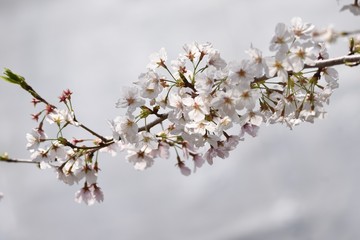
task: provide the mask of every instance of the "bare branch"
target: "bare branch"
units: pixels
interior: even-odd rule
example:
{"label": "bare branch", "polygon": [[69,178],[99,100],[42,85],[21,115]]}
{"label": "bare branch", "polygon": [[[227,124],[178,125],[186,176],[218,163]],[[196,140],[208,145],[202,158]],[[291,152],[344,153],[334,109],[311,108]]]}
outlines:
{"label": "bare branch", "polygon": [[351,64],[355,65],[360,64],[360,55],[348,55],[340,57],[329,59],[315,61],[317,62],[313,65],[305,65],[305,68],[322,68],[329,67],[337,65],[343,65],[341,64],[349,65],[349,63],[351,67]]}
{"label": "bare branch", "polygon": [[0,160],[1,162],[16,163],[25,163],[38,164],[40,163],[36,162],[26,159],[13,159],[6,157],[0,156]]}
{"label": "bare branch", "polygon": [[138,131],[140,132],[145,130],[149,130],[151,128],[167,119],[168,115],[169,114],[161,114],[157,116],[159,117],[159,118],[148,124],[147,125],[140,128],[139,129]]}

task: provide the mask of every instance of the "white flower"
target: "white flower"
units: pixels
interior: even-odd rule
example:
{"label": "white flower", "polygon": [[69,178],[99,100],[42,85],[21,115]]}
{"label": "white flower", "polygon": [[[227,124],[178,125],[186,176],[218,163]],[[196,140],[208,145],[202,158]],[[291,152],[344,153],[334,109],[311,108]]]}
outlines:
{"label": "white flower", "polygon": [[[180,95],[176,93],[170,93],[168,99],[168,107],[173,109],[174,110],[169,113],[175,118],[173,119],[178,119],[182,118],[184,112],[186,107],[183,102],[182,96],[181,98]],[[169,118],[171,118],[170,115]]]}
{"label": "white flower", "polygon": [[231,149],[232,148],[228,148],[230,147],[225,144],[227,143],[223,141],[219,141],[221,142],[218,142],[218,147],[213,149],[215,150],[217,156],[223,159],[224,159],[228,157],[229,157],[229,152]]}
{"label": "white flower", "polygon": [[211,146],[206,152],[204,156],[204,157],[210,166],[211,165],[213,164],[213,159],[217,156],[217,152],[216,152],[214,147]]}
{"label": "white flower", "polygon": [[345,5],[339,10],[342,11],[349,10],[350,12],[356,16],[360,15],[360,6],[357,2],[356,4],[351,4]]}
{"label": "white flower", "polygon": [[171,66],[173,70],[184,74],[187,70],[186,69],[186,57],[182,55],[180,55],[176,60],[172,60],[171,62]]}
{"label": "white flower", "polygon": [[317,52],[313,42],[309,41],[305,42],[306,43],[295,42],[291,48],[290,51],[289,61],[292,66],[294,72],[299,72],[304,68],[304,64],[313,65],[314,63],[317,58],[318,52]]}
{"label": "white flower", "polygon": [[161,48],[158,52],[151,54],[149,58],[150,59],[150,63],[147,66],[148,69],[153,70],[159,67],[164,67],[167,59],[167,54],[164,48]]}
{"label": "white flower", "polygon": [[335,31],[333,26],[331,25],[323,29],[313,31],[313,36],[314,40],[318,42],[335,43],[338,38],[341,35],[336,31]]}
{"label": "white flower", "polygon": [[203,136],[203,140],[207,142],[210,146],[215,147],[219,146],[218,145],[219,140],[220,142],[220,137],[214,134],[209,134],[209,133]]}
{"label": "white flower", "polygon": [[57,164],[61,164],[65,161],[67,156],[67,152],[64,146],[59,143],[58,141],[54,141],[51,146],[49,150],[49,155],[55,160]]}
{"label": "white flower", "polygon": [[302,19],[298,17],[294,17],[291,21],[291,29],[296,37],[299,37],[304,39],[306,38],[310,38],[313,30],[314,29],[314,25],[309,23],[303,23]]}
{"label": "white flower", "polygon": [[79,182],[79,180],[75,174],[73,172],[65,170],[64,168],[58,167],[56,168],[55,169],[57,174],[57,178],[61,181],[65,183],[65,184],[72,185]]}
{"label": "white flower", "polygon": [[96,201],[99,202],[99,203],[104,201],[104,195],[100,187],[99,187],[95,184],[92,185],[93,189],[93,194]]}
{"label": "white flower", "polygon": [[333,89],[338,87],[339,85],[337,81],[338,79],[338,73],[336,69],[330,67],[328,68],[323,69],[323,75],[325,79],[326,82],[328,83],[329,87],[333,88]]}
{"label": "white flower", "polygon": [[189,59],[192,62],[196,61],[196,57],[197,59],[200,55],[199,49],[197,47],[194,43],[189,43],[191,44],[185,44],[183,47],[184,50],[186,54],[185,53],[185,57]]}
{"label": "white flower", "polygon": [[138,133],[138,140],[136,144],[136,147],[139,149],[149,149],[153,150],[158,148],[158,141],[154,135],[149,132],[145,131],[142,131]]}
{"label": "white flower", "polygon": [[206,104],[205,103],[201,97],[198,96],[194,98],[188,97],[184,99],[183,100],[184,105],[188,107],[188,115],[190,119],[197,122],[203,120],[206,114],[209,114],[209,106]]}
{"label": "white flower", "polygon": [[207,60],[208,65],[215,67],[217,69],[221,69],[225,68],[227,64],[225,60],[220,57],[220,52],[214,49],[213,50],[209,52],[208,61]]}
{"label": "white flower", "polygon": [[220,114],[224,117],[229,116],[232,120],[236,120],[237,119],[236,115],[236,109],[238,105],[238,93],[235,89],[231,89],[225,92],[222,91],[218,92],[216,97],[212,100],[211,104],[215,109],[219,109]]}
{"label": "white flower", "polygon": [[101,148],[99,151],[102,152],[106,152],[108,153],[113,157],[117,155],[117,152],[122,151],[125,147],[125,145],[120,141],[115,141],[114,143],[109,145],[106,147]]}
{"label": "white flower", "polygon": [[162,141],[160,141],[157,149],[154,149],[149,153],[151,157],[156,158],[154,157],[159,157],[164,159],[168,159],[170,155],[169,148],[170,148],[169,144],[166,143]]}
{"label": "white flower", "polygon": [[233,125],[233,123],[230,117],[229,116],[225,116],[221,118],[215,120],[216,124],[216,128],[214,132],[215,132],[219,135],[222,135],[224,131],[232,127]]}
{"label": "white flower", "polygon": [[111,128],[113,132],[113,137],[115,141],[119,141],[121,139],[128,142],[133,143],[137,142],[137,137],[138,127],[133,116],[132,115],[128,115],[128,116],[121,117],[119,116],[114,119],[115,120],[109,121],[109,123]]}
{"label": "white flower", "polygon": [[43,140],[47,139],[47,138],[46,134],[42,131],[37,129],[32,129],[31,133],[27,133],[26,136],[26,138],[28,142],[26,146],[27,150],[31,151],[29,152],[34,152],[40,145],[40,144]]}
{"label": "white flower", "polygon": [[50,155],[49,150],[49,149],[38,148],[35,152],[32,153],[31,158],[33,162],[37,162],[40,163],[40,168],[43,169],[50,168],[52,167],[51,164],[55,159]]}
{"label": "white flower", "polygon": [[139,85],[140,89],[140,93],[141,97],[145,98],[152,99],[156,98],[162,90],[162,87],[160,83],[160,76],[155,72],[151,70],[147,72],[139,75],[138,81],[135,82],[135,84]]}
{"label": "white flower", "polygon": [[78,179],[81,179],[85,177],[86,181],[87,184],[89,185],[93,184],[97,182],[97,172],[99,171],[92,166],[86,163],[85,163],[82,168],[77,174]]}
{"label": "white flower", "polygon": [[205,159],[199,154],[195,154],[193,155],[194,167],[194,172],[196,172],[196,168],[198,168],[203,167],[201,166],[205,163]]}
{"label": "white flower", "polygon": [[249,110],[251,110],[256,107],[255,106],[257,102],[260,97],[261,96],[259,91],[255,89],[244,89],[240,91],[239,98],[237,106],[237,110],[238,108],[239,110],[245,108]]}
{"label": "white flower", "polygon": [[197,133],[201,135],[205,135],[207,131],[214,132],[216,128],[216,125],[212,122],[211,122],[204,120],[200,120],[202,121],[194,122],[194,121],[186,123],[185,128],[188,132],[193,133]]}
{"label": "white flower", "polygon": [[287,26],[283,23],[278,23],[275,29],[275,35],[272,39],[270,45],[270,49],[271,51],[275,51],[282,52],[282,53],[287,52],[288,48],[288,43],[291,43],[293,39],[293,37],[292,33],[288,30]]}
{"label": "white flower", "polygon": [[249,60],[243,60],[239,62],[231,62],[229,65],[229,78],[231,83],[235,85],[239,85],[240,84],[243,86],[248,87],[250,83],[254,78],[255,74],[253,67],[253,66]]}
{"label": "white flower", "polygon": [[191,173],[191,172],[190,168],[187,167],[183,161],[178,161],[177,167],[178,166],[179,168],[181,173],[185,176],[189,176]]}
{"label": "white flower", "polygon": [[75,193],[75,200],[77,203],[81,203],[83,202],[89,206],[94,204],[96,199],[91,189],[85,183],[85,186]]}
{"label": "white flower", "polygon": [[216,68],[212,66],[210,66],[202,73],[200,73],[196,75],[195,87],[198,93],[203,95],[207,95],[211,93],[214,85],[214,80],[216,77]]}
{"label": "white flower", "polygon": [[78,127],[80,124],[76,121],[75,120],[74,112],[72,111],[67,110],[69,109],[62,109],[64,110],[60,110],[60,114],[62,114],[63,115],[66,122],[72,124],[74,126]]}
{"label": "white flower", "polygon": [[63,113],[62,115],[58,109],[54,109],[52,112],[47,115],[46,119],[50,124],[57,123],[55,124],[59,125],[65,122],[65,119]]}
{"label": "white flower", "polygon": [[68,109],[64,109],[58,110],[59,109],[54,109],[52,112],[47,115],[46,120],[51,124],[55,123],[58,125],[65,123],[69,123],[75,126],[79,126],[79,123],[74,121],[74,113],[69,111]]}
{"label": "white flower", "polygon": [[247,113],[242,116],[240,120],[241,124],[242,125],[246,125],[244,124],[249,123],[256,126],[260,126],[263,121],[263,116],[262,114],[258,112],[248,111]]}
{"label": "white flower", "polygon": [[259,129],[259,127],[250,123],[248,123],[244,124],[241,128],[240,138],[241,137],[243,137],[245,133],[249,134],[250,136],[255,137],[257,136],[257,133]]}
{"label": "white flower", "polygon": [[116,106],[118,108],[129,108],[126,110],[130,113],[134,112],[136,109],[136,108],[145,104],[145,100],[142,99],[139,95],[139,93],[138,88],[134,87],[124,87],[123,90],[123,96],[117,101]]}
{"label": "white flower", "polygon": [[200,54],[200,58],[202,58],[206,55],[208,55],[212,50],[213,52],[213,49],[212,44],[208,42],[199,44],[201,43],[194,42],[195,47],[197,48]]}
{"label": "white flower", "polygon": [[251,59],[251,63],[253,67],[255,77],[259,77],[263,76],[265,67],[265,60],[262,55],[262,53],[259,49],[255,48],[251,45],[249,50],[248,50],[245,52],[249,55]]}
{"label": "white flower", "polygon": [[227,151],[231,151],[234,150],[241,140],[241,137],[240,136],[232,135],[230,136],[228,136],[223,146]]}
{"label": "white flower", "polygon": [[152,166],[154,162],[154,161],[150,154],[151,150],[147,149],[146,149],[143,151],[135,149],[130,149],[128,150],[128,154],[126,157],[127,160],[135,166],[133,167],[137,170],[144,170]]}
{"label": "white flower", "polygon": [[272,77],[277,76],[284,82],[286,82],[288,79],[288,71],[292,70],[291,64],[289,62],[288,58],[287,58],[283,56],[279,56],[275,57],[270,57],[266,58],[266,66],[267,64],[266,70],[266,74],[268,77]]}

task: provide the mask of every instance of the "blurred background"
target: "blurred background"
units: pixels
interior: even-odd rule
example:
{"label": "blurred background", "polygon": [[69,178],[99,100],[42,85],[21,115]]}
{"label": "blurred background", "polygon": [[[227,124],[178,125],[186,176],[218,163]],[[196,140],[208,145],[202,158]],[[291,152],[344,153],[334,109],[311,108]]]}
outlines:
{"label": "blurred background", "polygon": [[[284,126],[263,126],[256,138],[248,138],[238,146],[228,159],[217,159],[213,166],[204,166],[189,177],[182,176],[174,166],[175,159],[157,160],[152,168],[143,172],[136,171],[126,161],[123,153],[113,158],[104,153],[101,157],[99,184],[105,194],[105,202],[89,207],[74,202],[74,193],[83,186],[68,186],[57,180],[53,170],[41,171],[33,165],[0,163],[0,190],[5,196],[0,203],[0,240],[45,239],[129,239],[220,240],[301,239],[360,239],[360,204],[359,173],[360,97],[360,68],[341,67],[337,68],[340,75],[340,88],[335,91],[325,119],[311,124],[303,124],[291,131]],[[210,41],[221,53],[226,61],[243,59],[251,43],[268,54],[269,41],[278,22],[289,24],[292,17],[299,16],[321,28],[331,24],[336,30],[354,30],[360,28],[360,19],[346,12],[339,12],[340,7],[352,1],[321,0],[287,1],[243,1],[227,0],[217,1],[195,0],[170,1],[160,0],[76,0],[49,1],[43,0],[0,0],[0,68],[6,67],[23,76],[45,98],[54,103],[63,90],[68,88],[73,91],[73,102],[79,120],[102,135],[112,135],[106,121],[123,113],[114,107],[123,87],[131,84],[146,67],[149,55],[163,47],[167,48],[169,59],[177,57],[185,43]],[[0,154],[6,152],[15,157],[28,158],[25,135],[35,126],[29,115],[36,112],[30,103],[31,97],[16,86],[0,81]],[[347,40],[343,39],[330,48],[331,57],[347,54]]]}

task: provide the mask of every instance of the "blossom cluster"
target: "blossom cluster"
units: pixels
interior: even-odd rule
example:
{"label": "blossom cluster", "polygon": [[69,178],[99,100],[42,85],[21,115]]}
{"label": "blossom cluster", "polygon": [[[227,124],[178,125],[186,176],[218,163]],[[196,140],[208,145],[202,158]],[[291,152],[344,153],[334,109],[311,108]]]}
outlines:
{"label": "blossom cluster", "polygon": [[[60,110],[53,105],[47,104],[45,108],[39,112],[32,115],[33,119],[40,123],[39,125],[26,135],[27,141],[27,148],[30,152],[32,161],[38,163],[41,169],[46,169],[51,168],[55,170],[58,179],[67,184],[72,185],[84,179],[84,187],[75,194],[75,200],[78,202],[84,202],[90,206],[96,201],[100,202],[103,201],[103,194],[101,190],[97,185],[97,176],[99,170],[97,158],[94,160],[94,154],[99,148],[98,146],[100,142],[95,142],[95,146],[91,147],[77,145],[85,140],[74,139],[70,143],[63,135],[63,129],[69,126],[73,126],[77,127],[82,126],[76,119],[74,112],[72,108],[71,99],[72,92],[69,90],[65,90],[58,99],[65,104],[66,108]],[[55,138],[49,138],[45,132],[44,123],[57,126],[58,130]],[[41,101],[35,98],[32,101],[35,106]]]}
{"label": "blossom cluster", "polygon": [[[193,43],[184,45],[183,52],[174,60],[169,61],[164,47],[150,56],[150,62],[147,66],[147,72],[142,73],[132,87],[125,88],[123,96],[116,102],[117,107],[126,109],[125,116],[117,117],[110,122],[115,143],[120,149],[127,151],[126,159],[138,170],[143,170],[152,166],[156,158],[169,158],[171,148],[176,155],[177,165],[183,175],[188,175],[192,172],[189,165],[192,161],[194,171],[206,162],[211,165],[216,157],[227,158],[231,150],[235,149],[238,143],[244,139],[245,134],[255,137],[261,124],[284,123],[291,128],[302,122],[312,122],[317,118],[321,118],[325,115],[324,104],[328,103],[333,90],[338,87],[338,74],[334,68],[319,68],[315,66],[316,61],[329,58],[324,44],[314,38],[314,25],[304,22],[299,18],[293,18],[289,26],[279,23],[271,40],[269,50],[273,52],[273,56],[263,56],[262,51],[252,46],[247,52],[249,59],[227,62],[221,57],[220,52],[209,43]],[[150,129],[159,124],[156,130]],[[145,127],[138,127],[142,123]]]}
{"label": "blossom cluster", "polygon": [[[64,90],[59,99],[66,108],[60,109],[49,103],[27,84],[24,78],[7,70],[2,78],[9,82],[19,85],[34,97],[32,102],[36,107],[40,102],[46,107],[31,116],[38,124],[27,136],[27,148],[31,154],[31,161],[37,163],[41,169],[54,169],[59,180],[70,185],[83,181],[83,187],[74,194],[76,202],[83,202],[89,205],[103,201],[104,197],[97,180],[99,169],[98,152],[106,152],[114,156],[120,151],[126,151],[126,160],[138,170],[144,170],[152,166],[157,158],[169,159],[172,152],[176,157],[176,166],[182,174],[188,176],[206,163],[212,165],[216,158],[226,158],[248,134],[254,138],[262,124],[282,123],[291,128],[302,122],[311,122],[325,115],[324,105],[329,103],[329,99],[334,89],[338,87],[338,74],[334,68],[317,64],[329,57],[324,42],[319,40],[319,35],[312,24],[303,22],[300,18],[292,18],[290,26],[280,22],[276,27],[274,36],[270,40],[270,56],[265,56],[261,50],[251,45],[247,52],[248,58],[229,62],[225,61],[218,50],[209,43],[192,43],[183,45],[183,51],[175,60],[168,60],[167,53],[164,48],[150,56],[150,62],[147,66],[147,71],[141,74],[133,86],[124,88],[122,97],[116,102],[116,107],[124,109],[125,114],[109,121],[113,137],[103,137],[78,121],[72,106],[70,90]],[[69,127],[81,128],[94,138],[74,138],[70,141],[63,130]],[[55,137],[47,137],[45,123],[57,127]],[[360,40],[353,40],[350,49],[351,54],[359,53]],[[2,160],[9,160],[7,156],[0,156]]]}

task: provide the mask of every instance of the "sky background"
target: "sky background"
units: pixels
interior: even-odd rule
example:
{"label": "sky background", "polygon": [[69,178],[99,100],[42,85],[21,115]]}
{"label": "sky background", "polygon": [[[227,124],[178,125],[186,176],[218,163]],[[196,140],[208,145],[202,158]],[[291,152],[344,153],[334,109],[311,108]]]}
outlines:
{"label": "sky background", "polygon": [[[248,138],[233,151],[228,159],[217,159],[213,166],[204,166],[189,177],[182,176],[174,166],[175,159],[157,160],[153,167],[143,172],[136,171],[125,161],[123,153],[114,158],[105,154],[101,156],[99,183],[105,194],[105,202],[89,207],[74,202],[74,194],[82,185],[68,186],[57,180],[53,170],[41,171],[33,165],[0,163],[0,191],[6,195],[0,203],[0,240],[44,239],[129,239],[245,240],[276,239],[359,239],[360,205],[359,173],[360,95],[360,69],[337,67],[340,75],[340,88],[335,91],[325,119],[312,124],[303,124],[292,131],[281,125],[261,128],[257,138]],[[63,90],[69,88],[74,92],[72,100],[79,120],[103,135],[111,135],[107,122],[123,112],[114,107],[123,87],[131,84],[145,70],[149,55],[163,47],[167,48],[169,59],[177,57],[185,43],[210,41],[226,61],[243,59],[251,43],[266,53],[277,22],[289,24],[292,17],[297,16],[322,28],[332,24],[337,30],[354,30],[360,28],[360,18],[338,10],[350,1],[323,0],[286,1],[184,0],[180,1],[146,0],[77,0],[48,1],[42,0],[0,0],[0,68],[7,67],[23,76],[45,98],[54,103]],[[29,115],[35,112],[30,103],[31,98],[19,87],[0,81],[0,153],[7,152],[13,157],[27,158],[25,134],[35,126]],[[347,54],[347,40],[339,40],[330,50],[331,57]]]}

